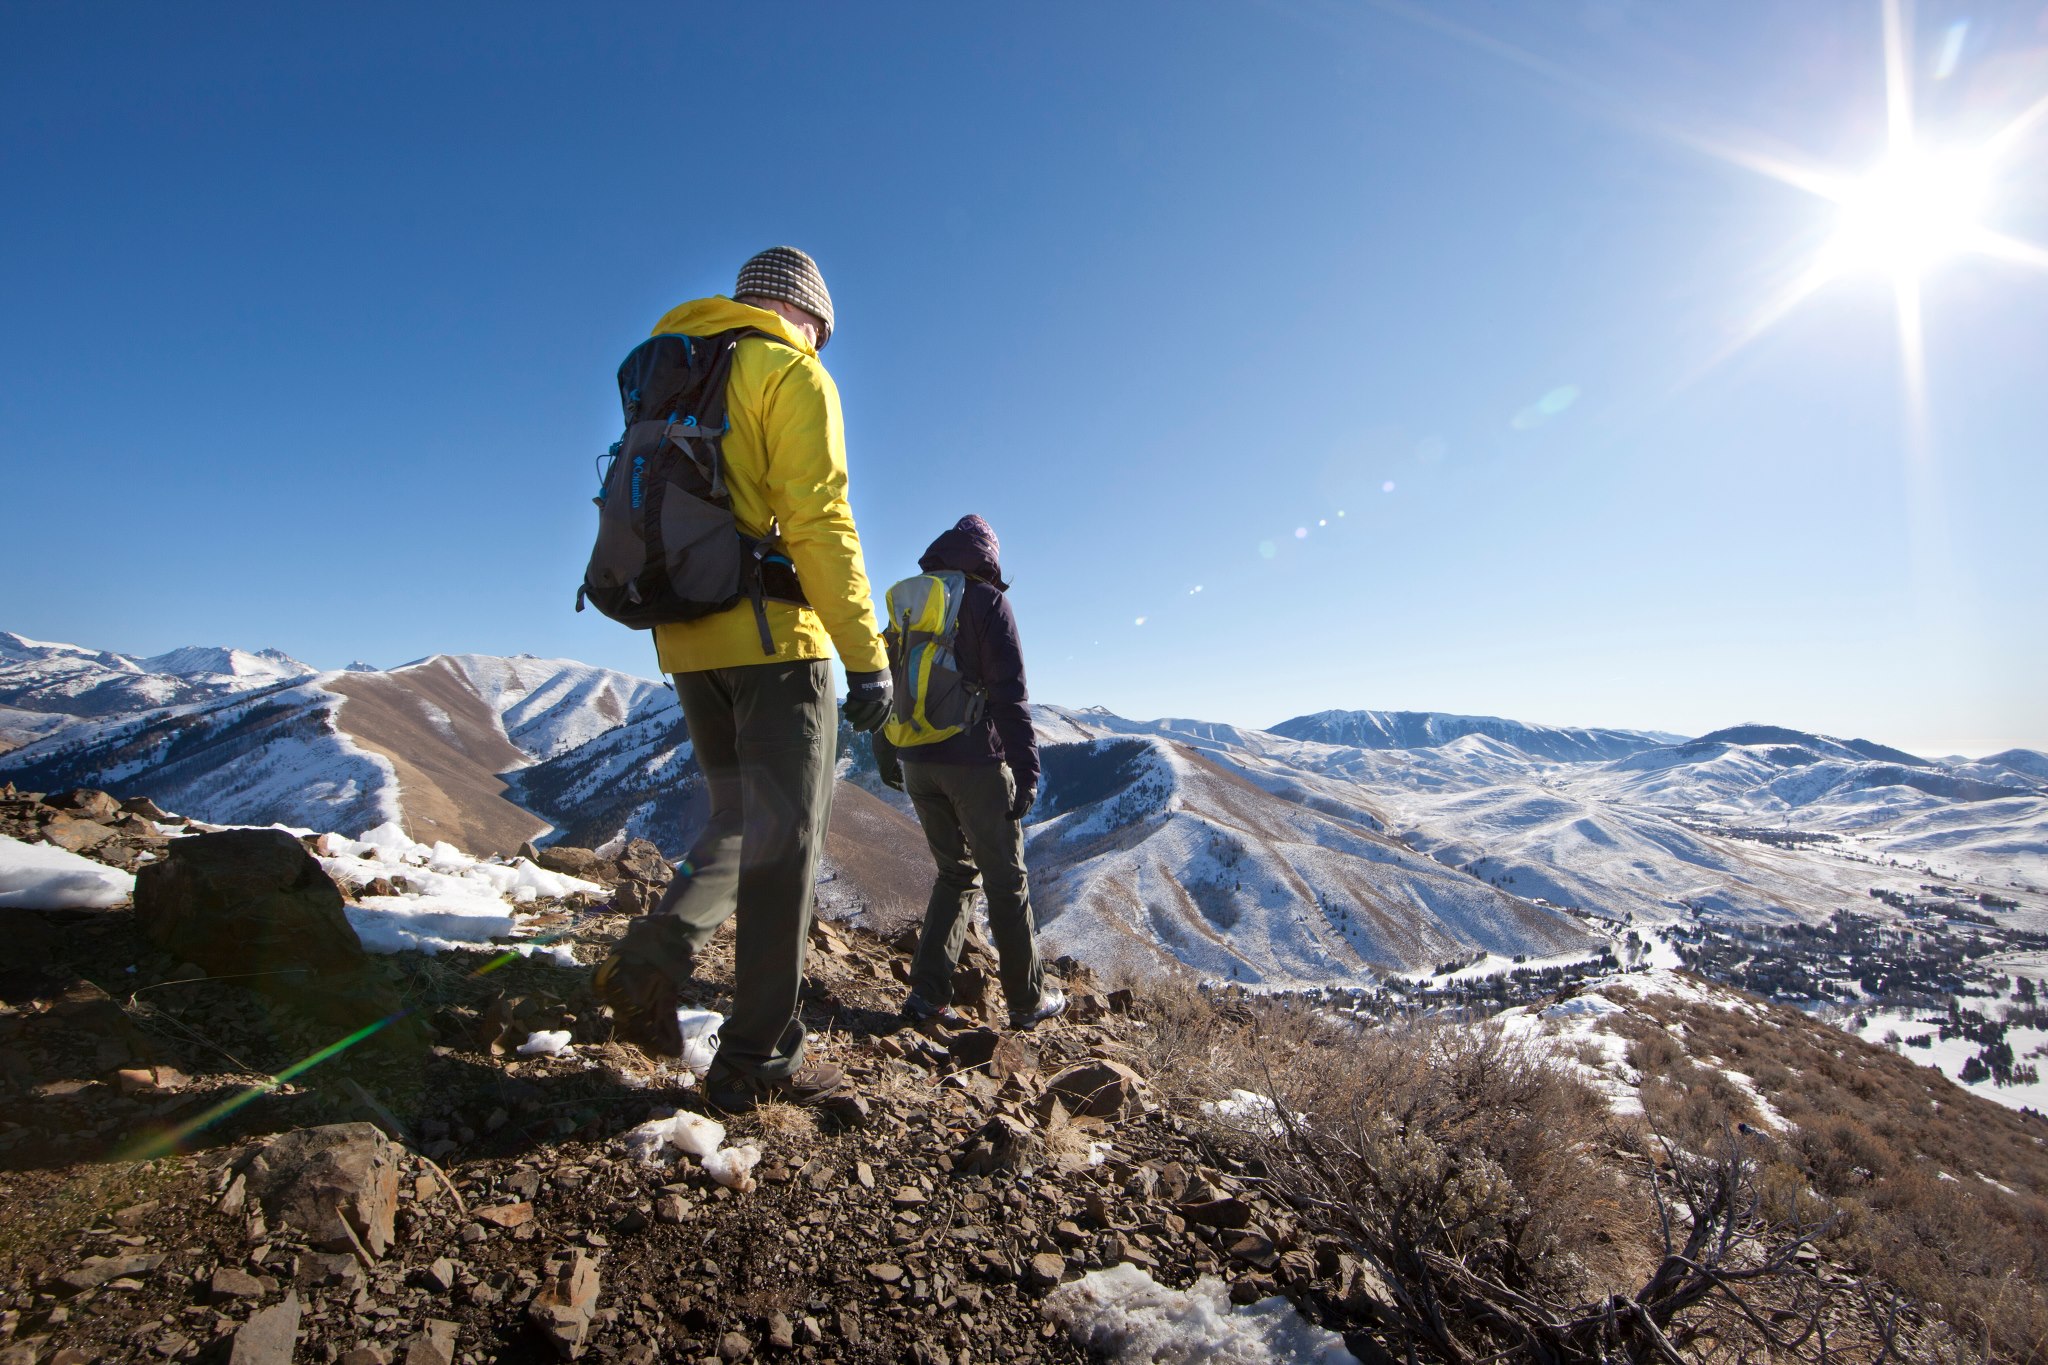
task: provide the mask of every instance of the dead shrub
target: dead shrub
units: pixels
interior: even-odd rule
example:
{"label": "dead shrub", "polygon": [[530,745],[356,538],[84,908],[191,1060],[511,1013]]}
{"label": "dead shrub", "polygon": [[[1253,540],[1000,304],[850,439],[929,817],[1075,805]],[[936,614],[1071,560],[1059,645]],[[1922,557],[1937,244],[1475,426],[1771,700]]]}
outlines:
{"label": "dead shrub", "polygon": [[1839,1116],[1822,1119],[1797,1129],[1791,1143],[1804,1159],[1806,1171],[1818,1189],[1829,1195],[1845,1195],[1895,1174],[1899,1167],[1897,1155],[1887,1143],[1855,1119]]}
{"label": "dead shrub", "polygon": [[[1306,1236],[1333,1238],[1369,1269],[1383,1289],[1368,1308],[1351,1297],[1323,1308],[1367,1327],[1395,1360],[1575,1365],[1701,1359],[1882,1361],[1892,1355],[1901,1307],[1879,1280],[1810,1273],[1816,1241],[1855,1224],[1855,1215],[1813,1193],[1802,1166],[1761,1133],[1735,1126],[1757,1112],[1748,1095],[1717,1069],[1696,1067],[1660,1028],[1641,1027],[1632,1038],[1631,1060],[1666,1070],[1646,1079],[1647,1122],[1613,1116],[1604,1099],[1571,1075],[1485,1026],[1426,1023],[1372,1029],[1289,1004],[1151,987],[1141,998],[1153,1081],[1199,1117],[1196,1102],[1247,1089],[1273,1101],[1272,1118],[1210,1115],[1210,1140],[1292,1205]],[[1651,1137],[1660,1123],[1686,1129],[1688,1139]],[[1923,1331],[1921,1358],[1936,1358]]]}

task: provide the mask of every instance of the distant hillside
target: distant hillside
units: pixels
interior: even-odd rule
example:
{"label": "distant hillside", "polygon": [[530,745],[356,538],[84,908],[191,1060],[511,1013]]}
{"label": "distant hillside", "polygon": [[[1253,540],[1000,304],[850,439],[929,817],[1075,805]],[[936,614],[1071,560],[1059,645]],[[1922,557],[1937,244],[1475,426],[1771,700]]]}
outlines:
{"label": "distant hillside", "polygon": [[1843,740],[1782,727],[1752,724],[1721,729],[1699,737],[1678,747],[1685,753],[1704,752],[1716,746],[1785,746],[1808,751],[1820,757],[1859,759],[1921,767],[1935,767],[1932,762],[1900,750],[1861,739]]}
{"label": "distant hillside", "polygon": [[[1222,979],[1272,983],[1339,981],[1492,953],[1505,957],[1573,952],[1585,940],[1569,908],[1609,918],[1819,920],[1945,874],[2018,899],[2012,915],[2047,926],[2048,850],[2048,757],[2023,749],[1981,760],[1927,760],[1879,745],[1770,726],[1740,726],[1691,741],[1621,730],[1572,730],[1434,713],[1327,712],[1266,731],[1186,718],[1147,721],[1041,704],[1033,713],[1046,754],[1046,784],[1028,825],[1038,907],[1055,948],[1137,966],[1175,960]],[[703,819],[703,788],[675,697],[660,683],[565,660],[442,654],[394,669],[294,674],[304,666],[268,653],[194,648],[148,659],[0,635],[0,749],[0,778],[37,791],[97,785],[219,822],[289,824],[355,834],[389,819],[420,840],[507,853],[528,839],[596,846],[627,833],[680,857]],[[842,778],[824,896],[891,916],[912,916],[929,885],[928,859],[902,796],[878,786],[866,742],[841,729]]]}
{"label": "distant hillside", "polygon": [[1040,919],[1048,944],[1094,963],[1141,969],[1163,958],[1182,962],[1211,977],[1266,985],[1354,979],[1392,970],[1414,970],[1474,952],[1538,956],[1590,950],[1594,943],[1577,922],[1432,861],[1370,828],[1272,793],[1166,739],[1115,738],[1043,749],[1046,781],[1028,846]]}
{"label": "distant hillside", "polygon": [[1271,727],[1271,734],[1326,744],[1372,749],[1412,749],[1437,747],[1474,734],[1499,740],[1530,756],[1561,762],[1583,762],[1617,758],[1672,742],[1677,736],[1625,730],[1552,727],[1496,718],[1407,711],[1330,710],[1290,719]]}
{"label": "distant hillside", "polygon": [[[316,670],[273,649],[252,653],[227,648],[189,647],[146,659],[62,643],[39,641],[0,631],[0,708],[60,717],[108,717],[156,707],[174,706],[256,690],[312,675]],[[63,726],[44,723],[44,732]]]}
{"label": "distant hillside", "polygon": [[[0,776],[40,790],[90,784],[154,798],[163,806],[222,823],[281,823],[356,833],[387,820],[399,820],[414,838],[503,853],[549,832],[549,823],[506,798],[506,775],[609,733],[668,694],[659,684],[569,661],[440,655],[390,671],[358,670],[318,674],[274,652],[189,649],[147,660],[0,635],[0,684],[14,685],[11,704],[69,708],[68,719],[0,757]],[[198,670],[188,675],[144,671],[151,664]]]}

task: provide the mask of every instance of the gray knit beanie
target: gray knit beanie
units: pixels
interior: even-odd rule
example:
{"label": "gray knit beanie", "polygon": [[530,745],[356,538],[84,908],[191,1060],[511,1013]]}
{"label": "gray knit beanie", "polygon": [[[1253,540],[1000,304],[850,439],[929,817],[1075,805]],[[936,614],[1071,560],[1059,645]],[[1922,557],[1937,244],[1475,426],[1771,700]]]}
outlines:
{"label": "gray knit beanie", "polygon": [[821,323],[818,345],[821,349],[829,340],[833,330],[833,309],[830,295],[814,260],[804,252],[791,246],[777,246],[757,254],[740,269],[733,297],[758,296],[787,303],[814,315]]}

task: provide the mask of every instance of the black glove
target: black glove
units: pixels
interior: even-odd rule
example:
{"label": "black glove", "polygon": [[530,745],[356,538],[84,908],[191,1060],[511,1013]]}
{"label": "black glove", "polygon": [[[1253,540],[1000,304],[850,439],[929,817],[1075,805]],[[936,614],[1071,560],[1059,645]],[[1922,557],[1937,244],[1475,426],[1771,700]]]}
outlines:
{"label": "black glove", "polygon": [[848,671],[848,693],[843,706],[843,713],[849,724],[858,732],[870,732],[880,729],[889,717],[892,699],[892,686],[889,672],[885,670],[860,673]]}
{"label": "black glove", "polygon": [[1008,819],[1021,822],[1036,800],[1036,777],[1032,778],[1027,786],[1017,775],[1013,769],[1012,776],[1016,790],[1008,812]]}
{"label": "black glove", "polygon": [[894,746],[877,734],[870,736],[870,743],[878,774],[884,785],[899,791],[905,790],[905,780],[898,753]]}

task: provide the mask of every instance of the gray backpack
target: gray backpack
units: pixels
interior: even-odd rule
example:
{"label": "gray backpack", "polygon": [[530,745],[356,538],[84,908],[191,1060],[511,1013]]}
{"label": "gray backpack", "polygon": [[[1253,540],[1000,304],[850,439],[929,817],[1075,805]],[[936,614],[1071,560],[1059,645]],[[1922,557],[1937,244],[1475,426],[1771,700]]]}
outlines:
{"label": "gray backpack", "polygon": [[738,528],[726,482],[721,442],[728,428],[727,387],[736,343],[747,335],[768,335],[748,327],[701,338],[668,333],[653,336],[630,352],[617,373],[625,432],[600,461],[599,528],[575,607],[581,612],[587,600],[606,616],[637,629],[699,619],[752,600],[765,654],[776,653],[764,604],[769,599],[805,604],[802,590],[773,526],[764,538],[749,537]]}

